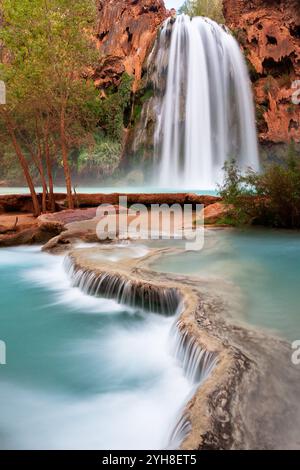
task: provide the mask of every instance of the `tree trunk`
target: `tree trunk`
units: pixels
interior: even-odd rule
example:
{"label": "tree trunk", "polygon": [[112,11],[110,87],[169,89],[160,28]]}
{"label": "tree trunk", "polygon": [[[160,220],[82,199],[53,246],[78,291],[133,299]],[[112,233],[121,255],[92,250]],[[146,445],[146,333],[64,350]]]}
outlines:
{"label": "tree trunk", "polygon": [[47,183],[44,170],[42,155],[42,150],[39,132],[38,129],[38,124],[36,119],[36,137],[38,146],[37,157],[38,167],[41,179],[43,192],[42,195],[42,212],[47,212],[47,198],[48,190]]}
{"label": "tree trunk", "polygon": [[33,205],[33,213],[37,218],[41,213],[40,207],[38,199],[32,179],[30,173],[27,161],[19,145],[15,135],[14,128],[9,120],[6,115],[6,121],[7,129],[11,138],[15,151],[20,163],[24,173],[31,196]]}
{"label": "tree trunk", "polygon": [[71,177],[68,159],[68,150],[66,141],[65,124],[65,110],[63,106],[62,108],[60,118],[60,139],[64,171],[66,184],[67,194],[68,205],[69,209],[73,209],[74,207],[74,203],[72,193],[72,186]]}
{"label": "tree trunk", "polygon": [[40,169],[40,173],[42,185],[43,192],[42,195],[42,212],[47,212],[47,195],[48,191],[47,184],[45,177],[44,170],[43,166],[42,159],[40,152],[39,153],[38,159],[39,161]]}
{"label": "tree trunk", "polygon": [[49,194],[50,208],[51,212],[55,212],[55,206],[54,187],[52,169],[52,164],[49,145],[49,140],[48,123],[45,130],[45,144],[44,142],[45,148],[45,153],[47,170],[48,176],[49,190]]}
{"label": "tree trunk", "polygon": [[26,145],[26,146],[37,169],[40,177],[41,178],[42,190],[42,212],[46,212],[47,210],[47,196],[48,192],[47,183],[43,166],[42,157],[40,149],[38,151],[36,156],[30,146]]}

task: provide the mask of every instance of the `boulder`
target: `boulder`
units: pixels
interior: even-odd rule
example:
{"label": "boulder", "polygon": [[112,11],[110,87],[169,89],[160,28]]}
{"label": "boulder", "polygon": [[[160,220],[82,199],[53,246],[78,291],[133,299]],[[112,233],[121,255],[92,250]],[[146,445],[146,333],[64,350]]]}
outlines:
{"label": "boulder", "polygon": [[0,235],[0,247],[5,247],[23,245],[43,244],[47,242],[52,238],[62,232],[62,227],[55,224],[51,225],[53,226],[48,225],[47,227],[40,227],[37,225],[33,227],[25,229],[19,232],[8,234]]}
{"label": "boulder", "polygon": [[93,219],[96,215],[96,207],[92,207],[85,209],[67,209],[59,212],[43,214],[38,218],[38,222],[39,226],[47,226],[47,224],[51,224],[55,223],[60,224],[64,226],[70,223]]}
{"label": "boulder", "polygon": [[222,219],[228,215],[232,209],[232,206],[228,205],[225,204],[221,202],[217,202],[217,203],[207,206],[204,210],[204,221],[205,225],[212,225],[222,221]]}

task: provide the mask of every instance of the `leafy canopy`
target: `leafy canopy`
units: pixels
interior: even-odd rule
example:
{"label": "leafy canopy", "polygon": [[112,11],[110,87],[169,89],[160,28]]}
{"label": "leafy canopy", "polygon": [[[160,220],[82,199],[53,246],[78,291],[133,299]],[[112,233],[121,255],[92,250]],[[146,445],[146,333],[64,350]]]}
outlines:
{"label": "leafy canopy", "polygon": [[223,0],[185,0],[185,1],[180,10],[180,13],[184,13],[190,16],[190,17],[201,16],[207,17],[219,23],[224,23],[223,8]]}

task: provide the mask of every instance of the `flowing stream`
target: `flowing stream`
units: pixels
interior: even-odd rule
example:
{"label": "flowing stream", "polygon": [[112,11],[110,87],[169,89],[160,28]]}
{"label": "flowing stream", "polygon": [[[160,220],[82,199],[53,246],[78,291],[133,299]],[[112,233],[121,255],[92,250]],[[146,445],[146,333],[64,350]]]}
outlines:
{"label": "flowing stream", "polygon": [[[0,448],[5,449],[155,449],[166,448],[180,411],[191,391],[191,381],[186,378],[180,363],[175,358],[170,345],[170,333],[175,318],[143,312],[141,309],[125,307],[112,300],[90,297],[71,285],[70,280],[63,267],[63,259],[41,253],[38,248],[21,248],[0,250],[0,336],[7,344],[7,366],[0,366]],[[108,259],[117,261],[125,250],[133,257],[145,254],[145,249],[137,247],[129,250],[120,248]]]}
{"label": "flowing stream", "polygon": [[[190,427],[183,414],[183,408],[194,389],[213,367],[215,358],[196,348],[192,340],[174,332],[174,318],[146,312],[136,306],[128,307],[108,298],[99,298],[87,295],[73,285],[63,266],[63,258],[42,253],[38,248],[0,249],[0,338],[7,344],[7,365],[0,367],[0,449],[146,449],[177,448]],[[298,281],[300,273],[300,244],[298,235],[294,233],[258,230],[253,232],[207,231],[204,250],[162,258],[153,265],[158,270],[197,275],[214,281],[217,291],[223,280],[229,281],[230,290],[240,289],[242,293],[242,321],[273,330],[292,341],[300,338]],[[103,260],[117,262],[125,256],[140,257],[147,253],[146,246],[130,245],[103,254]]]}

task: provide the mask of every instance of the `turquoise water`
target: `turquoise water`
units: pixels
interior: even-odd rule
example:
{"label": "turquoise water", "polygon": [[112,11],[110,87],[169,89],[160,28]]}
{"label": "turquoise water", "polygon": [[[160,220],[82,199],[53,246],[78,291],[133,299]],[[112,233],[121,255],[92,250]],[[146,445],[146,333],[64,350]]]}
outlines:
{"label": "turquoise water", "polygon": [[241,300],[241,319],[251,324],[267,328],[289,340],[296,340],[300,338],[300,233],[296,232],[253,230],[247,231],[210,230],[206,232],[204,250],[197,252],[191,252],[168,257],[155,263],[154,268],[167,272],[182,273],[196,275],[206,278],[215,279],[216,293],[218,289],[218,280],[230,281],[233,285],[228,287],[230,290],[237,286],[242,295]]}
{"label": "turquoise water", "polygon": [[[7,353],[7,365],[0,365],[0,449],[158,449],[166,446],[170,434],[191,387],[169,350],[170,330],[174,320],[122,307],[113,301],[89,297],[72,287],[62,267],[62,258],[41,253],[38,248],[21,248],[0,250],[0,339],[6,341]],[[119,257],[118,248],[115,260]]]}
{"label": "turquoise water", "polygon": [[[170,332],[174,319],[145,313],[118,305],[113,301],[88,297],[72,286],[63,268],[63,258],[41,253],[38,247],[30,248],[0,249],[0,339],[7,343],[7,365],[0,365],[0,449],[160,449],[166,446],[172,429],[191,390],[191,386],[170,351]],[[229,281],[228,288],[234,294],[236,289],[242,311],[238,313],[243,321],[266,328],[290,340],[300,339],[299,283],[300,275],[300,234],[296,233],[257,230],[247,231],[208,230],[206,234],[204,250],[169,256],[155,263],[154,268],[170,272],[191,274],[213,280],[217,293],[224,280]],[[148,251],[146,246],[123,246],[102,256],[117,263],[124,255],[134,257],[143,256]],[[174,242],[179,248],[183,243]]]}
{"label": "turquoise water", "polygon": [[[100,186],[82,186],[76,187],[76,191],[78,194],[81,193],[93,194],[98,193],[110,194],[111,193],[128,193],[126,194],[143,193],[147,194],[154,193],[173,193],[175,194],[179,192],[182,193],[191,193],[200,194],[215,195],[218,193],[213,190],[203,190],[188,188],[179,191],[172,188],[164,188],[148,186],[144,186],[140,187],[136,186],[122,186],[118,185],[109,187],[98,185]],[[0,195],[15,194],[28,194],[29,192],[28,188],[24,187],[0,187]],[[60,193],[65,193],[67,188],[63,187],[55,187],[55,192]],[[36,190],[38,192],[42,192],[42,188],[37,187]]]}

